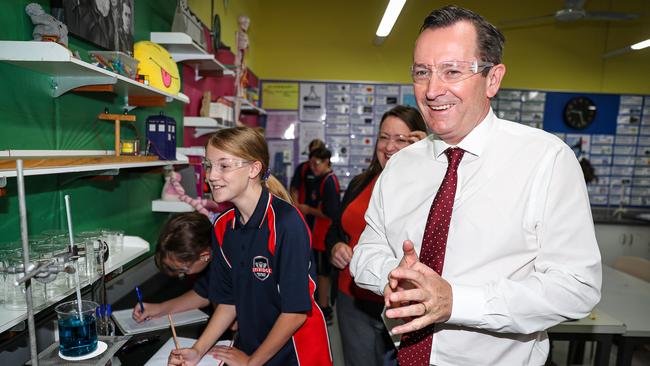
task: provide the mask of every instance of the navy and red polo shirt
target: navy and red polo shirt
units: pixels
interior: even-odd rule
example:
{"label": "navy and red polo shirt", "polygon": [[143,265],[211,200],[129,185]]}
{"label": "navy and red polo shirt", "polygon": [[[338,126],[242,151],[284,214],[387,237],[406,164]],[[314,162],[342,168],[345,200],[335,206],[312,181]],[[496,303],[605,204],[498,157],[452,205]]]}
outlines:
{"label": "navy and red polo shirt", "polygon": [[313,299],[315,283],[309,274],[310,260],[310,233],[302,216],[294,206],[270,194],[264,188],[255,210],[246,224],[240,223],[240,214],[236,208],[232,208],[219,215],[214,225],[217,246],[210,270],[219,280],[211,283],[210,299],[217,303],[235,305],[239,329],[238,348],[250,355],[260,346],[270,332],[281,313],[307,313],[307,319],[293,336],[266,364],[279,366],[296,365],[332,365],[326,324],[322,313]]}

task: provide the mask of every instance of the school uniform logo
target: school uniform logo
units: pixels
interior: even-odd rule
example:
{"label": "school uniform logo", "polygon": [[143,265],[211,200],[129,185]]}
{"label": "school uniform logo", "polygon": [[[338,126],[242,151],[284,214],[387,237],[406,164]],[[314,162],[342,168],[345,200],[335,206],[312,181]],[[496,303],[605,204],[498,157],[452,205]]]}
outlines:
{"label": "school uniform logo", "polygon": [[269,277],[272,272],[272,270],[269,265],[269,259],[263,256],[255,256],[253,259],[253,264],[252,271],[254,275],[258,280],[263,281]]}

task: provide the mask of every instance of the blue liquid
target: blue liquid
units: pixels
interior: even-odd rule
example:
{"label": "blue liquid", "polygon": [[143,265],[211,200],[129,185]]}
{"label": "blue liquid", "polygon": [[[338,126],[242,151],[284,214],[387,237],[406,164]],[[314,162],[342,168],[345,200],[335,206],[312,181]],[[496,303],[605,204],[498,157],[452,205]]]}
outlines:
{"label": "blue liquid", "polygon": [[61,355],[69,357],[76,357],[85,355],[94,351],[97,347],[97,342],[96,321],[94,316],[85,315],[83,325],[78,317],[70,317],[58,320],[59,336],[60,345],[59,348]]}

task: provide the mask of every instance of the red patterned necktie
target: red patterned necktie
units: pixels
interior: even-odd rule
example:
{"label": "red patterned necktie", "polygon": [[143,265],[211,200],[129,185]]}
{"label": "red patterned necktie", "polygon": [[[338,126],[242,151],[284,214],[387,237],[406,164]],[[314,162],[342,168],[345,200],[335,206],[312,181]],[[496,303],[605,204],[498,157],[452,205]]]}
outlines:
{"label": "red patterned necktie", "polygon": [[[442,273],[448,234],[457,184],[457,170],[464,153],[461,148],[448,148],[445,152],[449,162],[445,176],[431,206],[426,225],[419,257],[420,261],[440,274]],[[414,332],[403,335],[398,353],[398,361],[400,366],[418,366],[429,365],[433,334],[434,324]]]}

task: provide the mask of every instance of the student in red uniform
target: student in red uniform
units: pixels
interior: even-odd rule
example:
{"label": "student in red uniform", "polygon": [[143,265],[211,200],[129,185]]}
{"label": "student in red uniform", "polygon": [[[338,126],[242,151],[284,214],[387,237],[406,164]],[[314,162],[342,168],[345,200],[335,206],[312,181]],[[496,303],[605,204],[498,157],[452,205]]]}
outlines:
{"label": "student in red uniform", "polygon": [[284,199],[289,199],[288,194],[279,181],[270,175],[268,149],[263,136],[256,130],[244,126],[219,131],[212,135],[207,145],[204,166],[215,202],[231,201],[234,207],[220,214],[214,225],[217,249],[209,270],[214,270],[220,280],[211,285],[210,291],[218,305],[204,332],[192,347],[171,351],[169,365],[196,365],[236,317],[239,327],[239,335],[234,348],[216,346],[210,353],[230,366],[247,365],[264,365],[287,366],[293,365],[328,366],[332,364],[326,325],[322,314],[313,298],[315,283],[309,275],[310,255],[310,238],[309,231],[299,211]]}
{"label": "student in red uniform", "polygon": [[[290,191],[292,199],[294,203],[306,203],[306,193],[309,189],[308,187],[312,185],[316,179],[309,165],[309,159],[299,164],[295,170],[290,183]],[[316,149],[326,147],[324,142],[319,139],[313,139],[308,146],[308,153],[310,153]]]}
{"label": "student in red uniform", "polygon": [[346,366],[386,365],[396,365],[394,347],[381,318],[383,307],[383,298],[369,291],[359,288],[352,279],[348,265],[351,259],[353,250],[366,224],[364,217],[375,182],[391,156],[409,145],[426,137],[426,126],[422,117],[417,109],[405,106],[396,106],[384,114],[380,123],[380,129],[375,148],[375,153],[369,167],[361,174],[352,179],[346,191],[341,204],[341,214],[335,218],[327,234],[326,242],[334,267],[340,269],[337,282],[338,288],[336,307],[345,363]]}
{"label": "student in red uniform", "polygon": [[332,273],[329,253],[325,249],[325,237],[333,218],[339,215],[340,197],[340,190],[338,180],[331,167],[331,152],[325,148],[318,148],[310,152],[309,166],[315,177],[314,183],[309,188],[306,193],[306,203],[300,203],[296,205],[304,215],[312,231],[312,246],[316,265],[317,279],[317,296],[318,304],[323,311],[327,323],[331,326],[333,312],[330,306],[329,296],[331,289],[330,277]]}

